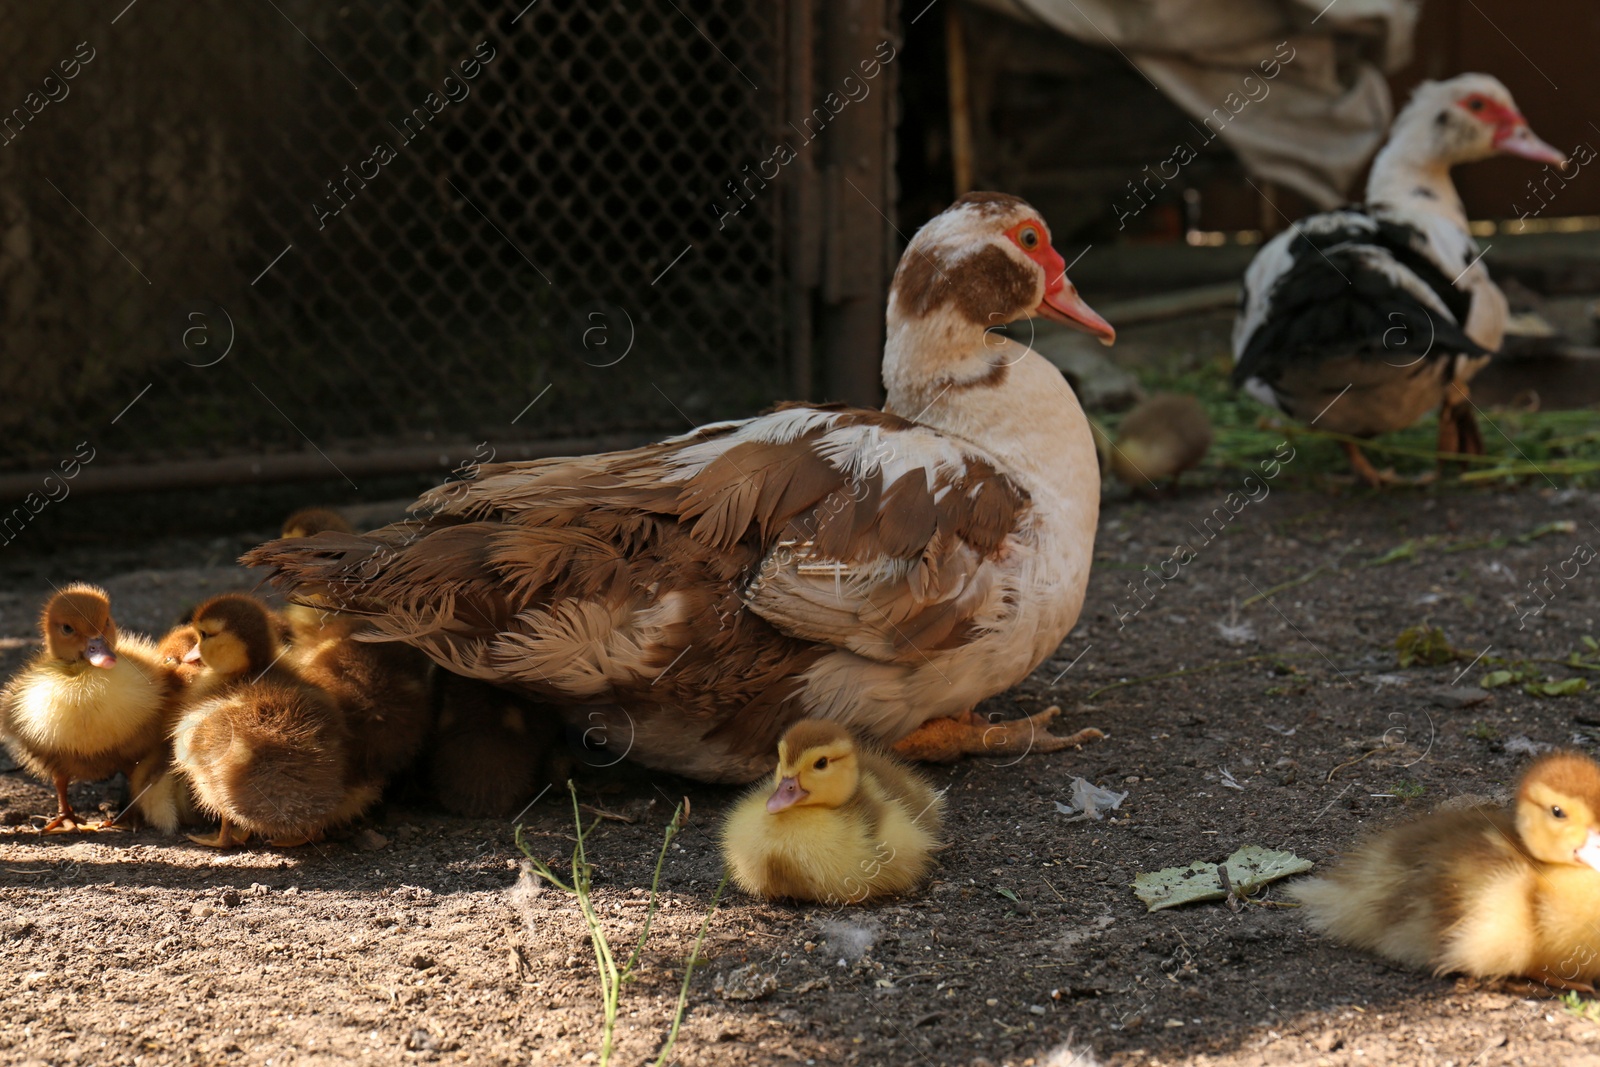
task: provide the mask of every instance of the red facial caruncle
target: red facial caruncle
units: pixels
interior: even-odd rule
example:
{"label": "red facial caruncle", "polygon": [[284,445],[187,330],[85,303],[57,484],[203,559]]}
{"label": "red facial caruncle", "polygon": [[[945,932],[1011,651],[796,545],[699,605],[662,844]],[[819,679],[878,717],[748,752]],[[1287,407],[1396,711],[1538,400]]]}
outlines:
{"label": "red facial caruncle", "polygon": [[1066,276],[1065,260],[1051,245],[1043,223],[1036,219],[1028,219],[1006,231],[1006,236],[1044,271],[1046,282],[1044,296],[1034,313],[1095,335],[1105,346],[1113,344],[1116,336],[1114,328],[1084,302]]}

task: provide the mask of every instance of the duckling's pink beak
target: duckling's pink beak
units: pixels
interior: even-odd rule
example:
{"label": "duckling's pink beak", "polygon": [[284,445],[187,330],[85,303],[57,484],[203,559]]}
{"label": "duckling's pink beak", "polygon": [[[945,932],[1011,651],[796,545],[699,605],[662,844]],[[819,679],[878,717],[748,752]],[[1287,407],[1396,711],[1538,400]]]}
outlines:
{"label": "duckling's pink beak", "polygon": [[1591,829],[1585,844],[1575,851],[1575,858],[1580,862],[1589,866],[1597,871],[1600,871],[1600,831]]}
{"label": "duckling's pink beak", "polygon": [[193,664],[201,662],[201,655],[199,643],[187,650],[183,656],[181,661],[186,664]]}
{"label": "duckling's pink beak", "polygon": [[106,643],[104,638],[96,636],[88,641],[84,654],[86,659],[94,666],[98,668],[109,669],[116,665],[116,657]]}
{"label": "duckling's pink beak", "polygon": [[806,790],[802,789],[796,777],[786,777],[781,780],[776,790],[767,801],[767,809],[769,813],[776,813],[785,809],[804,799],[809,795]]}

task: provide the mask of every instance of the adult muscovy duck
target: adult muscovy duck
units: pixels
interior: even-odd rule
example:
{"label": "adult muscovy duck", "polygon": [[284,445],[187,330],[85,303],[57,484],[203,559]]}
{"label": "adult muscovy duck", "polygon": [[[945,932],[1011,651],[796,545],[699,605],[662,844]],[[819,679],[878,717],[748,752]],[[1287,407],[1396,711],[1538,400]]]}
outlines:
{"label": "adult muscovy duck", "polygon": [[1115,331],[1079,297],[1037,211],[1015,196],[973,192],[930,221],[911,241],[892,280],[883,363],[885,410],[793,403],[752,419],[717,423],[638,449],[582,457],[487,465],[422,497],[415,519],[362,535],[331,532],[265,544],[243,557],[295,596],[368,616],[372,639],[409,642],[450,671],[499,684],[559,707],[566,719],[635,761],[709,781],[748,782],[771,770],[778,739],[792,722],[809,717],[833,720],[924,757],[1054,750],[1098,734],[1056,737],[1043,728],[1057,710],[995,725],[972,714],[975,704],[1019,682],[1055,650],[1078,618],[1091,563],[1100,489],[1096,452],[1088,423],[1061,372],[1031,349],[991,328],[1034,314],[1077,326],[1111,344]]}
{"label": "adult muscovy duck", "polygon": [[[1503,154],[1561,165],[1564,155],[1534,135],[1503,84],[1486,74],[1468,74],[1420,85],[1394,123],[1390,138],[1373,163],[1364,206],[1310,216],[1268,242],[1250,263],[1234,331],[1234,384],[1271,407],[1334,432],[1365,438],[1411,426],[1434,407],[1440,408],[1439,452],[1483,452],[1467,385],[1502,343],[1507,313],[1507,300],[1489,277],[1449,172],[1452,166]],[[1356,444],[1345,444],[1356,474],[1375,487],[1393,476],[1375,470]]]}

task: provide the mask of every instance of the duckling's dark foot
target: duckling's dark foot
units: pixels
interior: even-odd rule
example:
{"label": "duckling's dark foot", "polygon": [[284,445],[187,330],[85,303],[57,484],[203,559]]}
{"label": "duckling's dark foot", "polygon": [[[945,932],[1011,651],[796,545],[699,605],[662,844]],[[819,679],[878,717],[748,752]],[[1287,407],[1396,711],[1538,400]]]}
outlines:
{"label": "duckling's dark foot", "polygon": [[1105,737],[1099,729],[1087,728],[1069,736],[1057,736],[1048,732],[1048,724],[1062,711],[1057,705],[1033,716],[1001,722],[991,722],[970,710],[954,718],[939,718],[928,721],[893,747],[904,758],[925,762],[952,762],[966,755],[1021,756],[1034,752],[1054,752]]}
{"label": "duckling's dark foot", "polygon": [[300,835],[268,839],[268,844],[275,848],[292,848],[317,843],[324,840],[324,833],[320,830]]}

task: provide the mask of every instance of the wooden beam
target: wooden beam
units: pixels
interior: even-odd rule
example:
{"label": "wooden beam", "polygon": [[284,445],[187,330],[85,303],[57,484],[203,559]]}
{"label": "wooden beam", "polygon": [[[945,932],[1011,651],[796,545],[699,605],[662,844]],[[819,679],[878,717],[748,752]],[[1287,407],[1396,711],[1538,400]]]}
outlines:
{"label": "wooden beam", "polygon": [[[64,483],[71,495],[128,493],[234,485],[362,478],[432,472],[442,476],[475,460],[488,463],[489,457],[476,457],[470,442],[359,451],[331,451],[327,453],[289,453],[119,465],[101,462],[82,466],[74,478],[67,480],[55,471],[0,473],[0,500],[20,500],[31,494],[47,499],[46,477],[52,478],[49,489]],[[638,433],[495,444],[492,455],[495,462],[584,454],[635,447],[666,435]]]}

